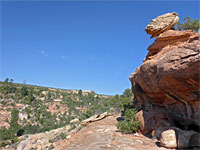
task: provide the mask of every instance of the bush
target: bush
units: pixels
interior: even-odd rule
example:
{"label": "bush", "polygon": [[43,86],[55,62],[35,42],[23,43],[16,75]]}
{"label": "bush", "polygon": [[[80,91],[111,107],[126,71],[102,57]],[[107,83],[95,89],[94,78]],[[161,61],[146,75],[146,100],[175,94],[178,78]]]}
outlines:
{"label": "bush", "polygon": [[133,96],[132,90],[130,89],[125,89],[123,93],[124,98],[125,97],[129,97]]}
{"label": "bush", "polygon": [[87,118],[91,117],[94,113],[91,109],[88,109],[86,112],[86,116]]}
{"label": "bush", "polygon": [[12,143],[16,143],[18,140],[17,136],[16,135],[19,129],[18,121],[18,117],[19,111],[17,109],[13,109],[12,111],[10,124],[10,128],[8,129],[7,129],[4,127],[0,129],[0,147],[3,146],[5,146],[10,143],[11,140]]}
{"label": "bush", "polygon": [[122,120],[118,122],[116,126],[117,126],[117,127],[121,132],[128,133],[133,133],[138,130],[140,124],[139,123],[136,119],[136,115],[137,111],[134,109],[127,109],[125,110],[125,114],[122,118]]}
{"label": "bush", "polygon": [[175,29],[181,31],[184,30],[190,30],[191,29],[197,32],[198,32],[200,25],[199,20],[197,19],[191,20],[191,18],[189,17],[185,17],[184,19],[183,17],[183,22],[181,23],[179,22],[177,23],[175,28],[177,28]]}
{"label": "bush", "polygon": [[24,86],[21,88],[21,94],[24,98],[24,96],[28,96],[28,88]]}

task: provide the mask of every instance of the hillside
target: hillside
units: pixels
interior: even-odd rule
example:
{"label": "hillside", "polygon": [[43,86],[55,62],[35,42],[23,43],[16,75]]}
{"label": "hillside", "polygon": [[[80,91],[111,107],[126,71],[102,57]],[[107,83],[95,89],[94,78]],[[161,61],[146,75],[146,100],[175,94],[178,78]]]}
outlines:
{"label": "hillside", "polygon": [[[69,123],[71,119],[77,118],[80,120],[87,118],[86,112],[91,106],[95,105],[100,102],[112,98],[112,96],[100,95],[92,91],[72,90],[66,90],[50,88],[20,84],[16,84],[11,82],[6,81],[4,82],[0,82],[0,125],[4,132],[5,132],[4,128],[8,129],[11,128],[17,128],[16,131],[18,135],[38,133],[61,127]],[[3,134],[8,137],[3,137],[4,140],[9,139],[13,139],[9,137],[9,133],[5,133]]]}
{"label": "hillside", "polygon": [[[120,96],[118,95],[112,96],[97,94],[93,91],[71,90],[58,89],[52,88],[29,85],[21,84],[17,84],[12,82],[7,79],[4,82],[0,81],[0,126],[1,127],[0,134],[0,138],[1,140],[0,145],[3,146],[9,145],[18,141],[18,137],[28,134],[32,134],[49,131],[55,129],[63,127],[70,124],[70,121],[75,120],[79,122],[95,114],[99,114],[105,112],[111,112],[120,113],[124,103],[125,104],[132,102],[132,94],[130,89],[125,90],[124,94]],[[76,128],[73,124],[70,128]]]}

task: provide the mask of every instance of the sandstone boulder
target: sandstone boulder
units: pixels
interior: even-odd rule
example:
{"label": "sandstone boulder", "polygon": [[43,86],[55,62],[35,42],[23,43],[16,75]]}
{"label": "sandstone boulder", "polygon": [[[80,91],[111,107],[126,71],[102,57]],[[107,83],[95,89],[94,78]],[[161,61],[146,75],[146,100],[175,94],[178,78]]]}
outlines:
{"label": "sandstone boulder", "polygon": [[162,131],[161,138],[160,142],[161,146],[168,148],[177,148],[176,134],[175,130],[171,129],[167,130],[163,132]]}
{"label": "sandstone boulder", "polygon": [[167,13],[163,15],[159,16],[151,21],[150,24],[148,24],[146,28],[145,27],[145,31],[148,32],[146,33],[152,35],[151,38],[152,38],[159,35],[161,33],[170,29],[178,22],[179,18],[177,13],[175,12],[171,13]]}

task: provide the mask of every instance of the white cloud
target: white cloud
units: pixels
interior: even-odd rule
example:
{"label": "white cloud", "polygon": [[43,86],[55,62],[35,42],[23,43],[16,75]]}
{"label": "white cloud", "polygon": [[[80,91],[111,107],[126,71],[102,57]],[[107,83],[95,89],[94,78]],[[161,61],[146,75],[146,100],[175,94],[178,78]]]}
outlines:
{"label": "white cloud", "polygon": [[69,58],[69,56],[65,56],[63,55],[59,57],[64,60],[68,58]]}
{"label": "white cloud", "polygon": [[41,52],[40,50],[40,54],[44,55],[45,52],[42,50]]}
{"label": "white cloud", "polygon": [[61,56],[61,59],[65,59],[65,56]]}
{"label": "white cloud", "polygon": [[42,51],[41,49],[40,54],[44,56],[48,56],[48,55],[43,49]]}

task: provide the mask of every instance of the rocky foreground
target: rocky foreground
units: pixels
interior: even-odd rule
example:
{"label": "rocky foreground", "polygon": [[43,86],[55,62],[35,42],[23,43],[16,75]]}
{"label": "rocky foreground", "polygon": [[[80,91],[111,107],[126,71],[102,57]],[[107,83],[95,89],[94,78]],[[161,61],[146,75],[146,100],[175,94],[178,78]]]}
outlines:
{"label": "rocky foreground", "polygon": [[13,149],[22,150],[52,150],[50,149],[59,150],[142,150],[140,149],[147,150],[168,150],[160,146],[159,142],[157,142],[156,138],[150,138],[138,133],[132,134],[123,134],[117,129],[116,125],[120,117],[119,115],[109,114],[106,112],[100,115],[95,115],[81,122],[82,126],[75,120],[71,121],[76,124],[74,129],[69,125],[43,133],[39,133],[31,135],[25,135],[19,138],[19,143],[17,148],[12,147],[8,147],[1,150],[15,150]]}
{"label": "rocky foreground", "polygon": [[159,147],[159,145],[156,145],[156,140],[154,139],[150,139],[146,137],[141,134],[122,134],[116,127],[117,120],[120,116],[116,116],[112,115],[114,116],[109,116],[103,119],[89,124],[75,135],[72,135],[70,139],[65,139],[55,144],[56,148],[56,150],[105,150],[142,150],[140,149],[147,150],[167,150],[164,148]]}
{"label": "rocky foreground", "polygon": [[[199,143],[200,135],[200,99],[199,95],[200,91],[200,84],[199,80],[200,74],[200,35],[191,31],[181,31],[167,30],[158,35],[153,44],[148,47],[149,52],[146,57],[142,65],[129,77],[132,84],[132,89],[135,97],[134,102],[138,106],[138,110],[142,110],[138,113],[138,118],[141,123],[140,131],[144,134],[150,134],[160,140],[162,146],[169,148],[200,148],[200,141]],[[154,30],[156,30],[159,25],[153,24]],[[171,26],[169,22],[168,26]]]}

